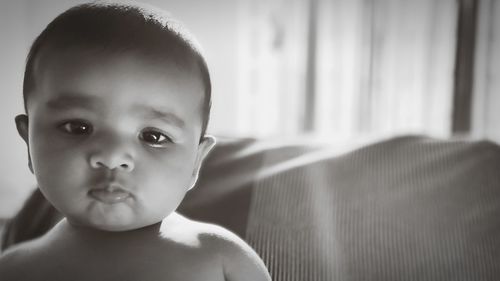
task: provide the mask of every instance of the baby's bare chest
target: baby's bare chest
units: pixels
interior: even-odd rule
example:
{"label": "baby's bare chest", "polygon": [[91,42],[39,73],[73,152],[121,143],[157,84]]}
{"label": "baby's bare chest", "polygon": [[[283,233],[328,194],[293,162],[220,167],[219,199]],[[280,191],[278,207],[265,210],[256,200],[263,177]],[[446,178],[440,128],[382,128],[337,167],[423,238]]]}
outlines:
{"label": "baby's bare chest", "polygon": [[33,258],[25,264],[26,268],[21,271],[13,272],[14,280],[71,280],[78,281],[82,280],[133,281],[157,281],[166,280],[170,281],[183,280],[219,280],[224,281],[224,276],[221,262],[217,256],[212,256],[201,249],[174,249],[169,252],[164,252],[157,250],[137,249],[133,251],[127,250],[115,252],[96,251],[96,255],[91,255],[87,252],[83,251],[79,253],[73,250],[65,252],[46,252],[43,258]]}

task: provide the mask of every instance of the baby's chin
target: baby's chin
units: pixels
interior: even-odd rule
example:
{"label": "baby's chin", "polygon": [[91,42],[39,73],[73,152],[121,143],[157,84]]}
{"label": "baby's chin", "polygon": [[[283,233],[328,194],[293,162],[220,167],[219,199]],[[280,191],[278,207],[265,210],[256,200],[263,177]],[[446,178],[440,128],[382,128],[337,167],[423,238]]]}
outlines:
{"label": "baby's chin", "polygon": [[145,218],[126,206],[122,208],[113,205],[114,208],[109,209],[103,208],[90,208],[83,214],[73,215],[67,215],[66,217],[69,223],[73,225],[101,231],[114,232],[120,232],[131,231],[151,226],[160,223],[162,219],[160,218]]}

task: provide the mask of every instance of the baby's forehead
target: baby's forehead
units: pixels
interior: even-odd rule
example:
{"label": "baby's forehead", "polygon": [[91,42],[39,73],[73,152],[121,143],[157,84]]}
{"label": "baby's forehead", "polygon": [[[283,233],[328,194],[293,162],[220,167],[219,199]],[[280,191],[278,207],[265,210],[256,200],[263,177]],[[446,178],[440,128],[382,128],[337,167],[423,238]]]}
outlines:
{"label": "baby's forehead", "polygon": [[161,90],[170,91],[177,91],[183,93],[194,92],[201,106],[204,95],[204,87],[200,72],[191,62],[167,57],[155,57],[136,52],[111,52],[107,50],[100,50],[80,48],[71,48],[73,49],[48,50],[41,53],[40,59],[37,63],[35,77],[38,90],[49,88],[58,92],[78,92],[83,88],[87,92],[97,95],[106,95],[106,91],[116,91],[120,89],[125,91],[133,89],[141,91],[140,85],[144,87],[157,87],[159,99],[163,95]]}
{"label": "baby's forehead", "polygon": [[140,48],[125,48],[109,46],[96,46],[92,45],[68,46],[61,46],[48,44],[42,48],[37,56],[35,64],[35,70],[43,70],[45,66],[50,65],[55,62],[63,60],[80,60],[87,61],[98,64],[101,64],[113,58],[125,60],[133,60],[137,62],[143,62],[143,64],[158,67],[172,68],[174,67],[180,71],[192,71],[198,68],[197,62],[195,57],[182,50],[159,51],[155,50]]}
{"label": "baby's forehead", "polygon": [[156,54],[139,50],[117,50],[88,47],[72,47],[70,48],[44,48],[40,53],[34,65],[34,72],[35,84],[40,83],[47,71],[61,71],[68,75],[68,71],[76,75],[80,74],[79,70],[96,71],[106,69],[103,75],[107,75],[108,73],[129,71],[136,79],[148,78],[148,76],[163,77],[181,76],[188,79],[180,79],[179,83],[203,84],[202,74],[197,65],[195,60],[188,57],[176,56],[169,54]]}

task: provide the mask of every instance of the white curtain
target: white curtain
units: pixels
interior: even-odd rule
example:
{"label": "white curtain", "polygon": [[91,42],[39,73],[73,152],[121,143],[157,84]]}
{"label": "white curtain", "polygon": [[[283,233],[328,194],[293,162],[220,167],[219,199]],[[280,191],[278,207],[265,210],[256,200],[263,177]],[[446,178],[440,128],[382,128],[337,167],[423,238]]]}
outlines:
{"label": "white curtain", "polygon": [[[241,0],[240,18],[241,30],[239,41],[239,84],[237,111],[238,134],[255,136],[292,135],[311,133],[345,139],[366,135],[384,135],[408,133],[422,133],[446,136],[451,133],[451,109],[457,14],[457,1],[453,0],[292,0]],[[312,124],[304,124],[305,120],[310,120]]]}
{"label": "white curtain", "polygon": [[266,136],[280,134],[295,134],[301,130],[300,125],[303,115],[301,103],[305,93],[306,59],[308,23],[307,12],[309,5],[308,1],[298,0],[246,0],[240,2],[240,31],[238,57],[239,61],[238,86],[237,122],[238,134],[258,136]]}

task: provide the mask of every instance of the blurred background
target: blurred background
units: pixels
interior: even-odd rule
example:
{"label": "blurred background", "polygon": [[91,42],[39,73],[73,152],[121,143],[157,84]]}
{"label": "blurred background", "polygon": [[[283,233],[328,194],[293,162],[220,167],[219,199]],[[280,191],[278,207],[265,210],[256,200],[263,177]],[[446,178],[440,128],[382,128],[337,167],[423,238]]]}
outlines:
{"label": "blurred background", "polygon": [[[406,134],[423,134],[446,138],[456,135],[485,138],[500,142],[500,91],[500,1],[494,0],[216,0],[147,0],[151,4],[166,9],[186,24],[204,47],[213,80],[213,109],[209,132],[217,136],[266,138],[312,136],[327,140],[348,142],[359,139]],[[12,215],[35,185],[33,176],[28,171],[26,149],[14,126],[14,116],[23,112],[22,85],[25,58],[32,41],[53,18],[66,9],[84,1],[72,0],[0,0],[0,124],[3,131],[0,143],[0,218]]]}

